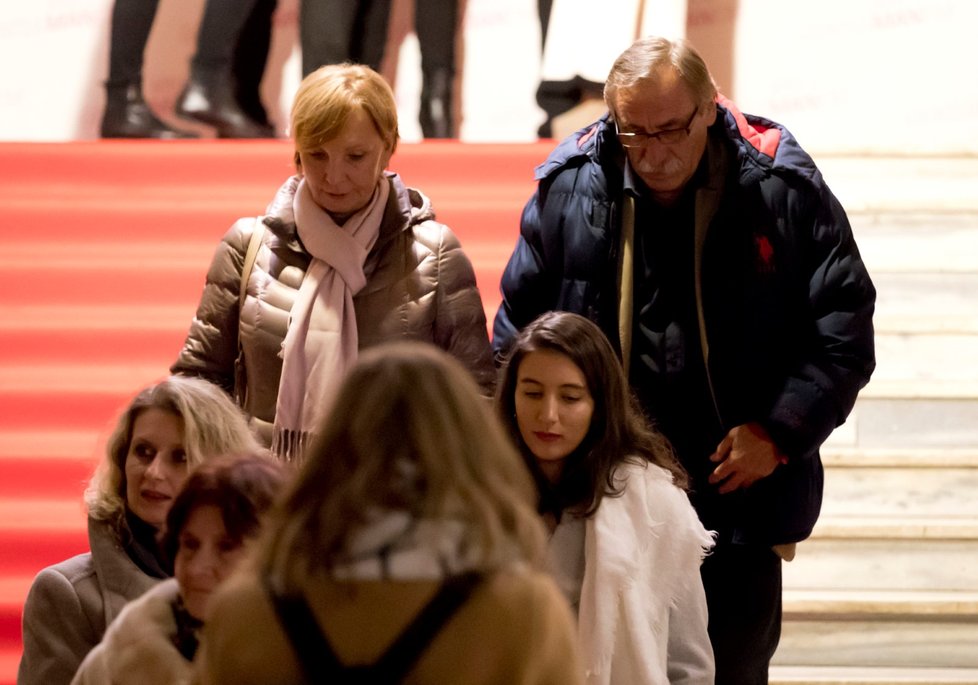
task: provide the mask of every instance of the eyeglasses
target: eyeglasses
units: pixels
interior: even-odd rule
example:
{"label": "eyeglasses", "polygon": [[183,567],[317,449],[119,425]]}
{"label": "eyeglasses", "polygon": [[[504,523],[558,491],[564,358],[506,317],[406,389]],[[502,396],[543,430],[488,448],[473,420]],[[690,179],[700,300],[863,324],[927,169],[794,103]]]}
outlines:
{"label": "eyeglasses", "polygon": [[615,124],[617,137],[623,147],[628,148],[641,148],[654,141],[663,144],[670,145],[682,142],[689,136],[692,124],[699,110],[699,106],[697,106],[683,127],[658,131],[654,133],[643,132],[621,132],[617,120]]}

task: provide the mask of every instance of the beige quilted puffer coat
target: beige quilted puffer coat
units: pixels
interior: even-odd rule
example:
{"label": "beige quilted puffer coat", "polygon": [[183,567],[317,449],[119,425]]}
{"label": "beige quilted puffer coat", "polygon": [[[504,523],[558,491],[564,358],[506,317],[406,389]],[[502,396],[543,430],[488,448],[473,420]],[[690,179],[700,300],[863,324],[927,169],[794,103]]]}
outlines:
{"label": "beige quilted puffer coat", "polygon": [[[171,368],[172,373],[204,377],[236,396],[266,443],[270,442],[282,365],[281,350],[292,306],[311,259],[297,237],[291,203],[300,178],[292,177],[281,187],[262,218],[263,239],[247,286],[247,296],[239,314],[239,293],[244,258],[256,219],[250,218],[238,220],[220,242],[208,272],[203,294],[181,353]],[[487,395],[491,394],[495,376],[484,311],[472,266],[451,229],[435,221],[429,200],[419,191],[407,188],[396,174],[386,172],[392,188],[378,238],[365,263],[366,285],[354,298],[360,349],[396,339],[428,341],[450,352],[468,368]],[[239,336],[243,359],[236,376]]]}

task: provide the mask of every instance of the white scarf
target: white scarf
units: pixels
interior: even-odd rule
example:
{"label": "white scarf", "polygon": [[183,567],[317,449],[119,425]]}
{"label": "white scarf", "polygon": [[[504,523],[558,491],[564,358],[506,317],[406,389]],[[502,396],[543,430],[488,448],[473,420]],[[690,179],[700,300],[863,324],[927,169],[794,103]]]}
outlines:
{"label": "white scarf", "polygon": [[279,387],[273,433],[272,450],[286,460],[296,459],[311,435],[320,430],[347,370],[356,362],[358,349],[358,333],[353,298],[366,284],[363,267],[370,250],[376,241],[390,191],[389,180],[382,175],[369,203],[340,226],[314,201],[304,178],[298,185],[292,202],[298,235],[312,258],[291,311],[288,329],[282,347],[283,364]]}
{"label": "white scarf", "polygon": [[402,581],[437,580],[479,568],[483,565],[480,548],[475,544],[469,526],[460,519],[414,519],[406,512],[374,508],[367,513],[369,521],[358,529],[348,544],[345,561],[334,567],[331,575],[338,580],[398,580]]}

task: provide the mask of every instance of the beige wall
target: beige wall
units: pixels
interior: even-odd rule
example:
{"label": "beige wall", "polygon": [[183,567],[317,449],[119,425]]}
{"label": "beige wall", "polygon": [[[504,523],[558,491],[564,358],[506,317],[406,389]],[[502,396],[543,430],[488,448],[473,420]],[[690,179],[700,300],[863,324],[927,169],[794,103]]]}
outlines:
{"label": "beige wall", "polygon": [[[978,43],[969,35],[978,22],[978,4],[965,0],[820,0],[816,3],[776,0],[687,0],[687,34],[710,63],[722,90],[744,109],[785,123],[813,153],[978,154],[978,94],[972,86],[972,67],[978,63]],[[0,140],[63,140],[95,138],[102,105],[101,82],[106,71],[108,24],[112,0],[49,0],[39,3],[5,3],[0,15]],[[463,22],[459,99],[463,140],[488,142],[532,140],[542,117],[533,100],[541,62],[535,0],[467,0]],[[185,78],[203,0],[162,0],[148,49],[144,79],[148,100],[163,113],[171,108]],[[417,140],[418,53],[411,27],[411,0],[396,0],[386,74],[395,81],[405,140]],[[272,58],[262,90],[283,130],[286,124],[288,101],[300,77],[296,40],[298,0],[280,0]]]}

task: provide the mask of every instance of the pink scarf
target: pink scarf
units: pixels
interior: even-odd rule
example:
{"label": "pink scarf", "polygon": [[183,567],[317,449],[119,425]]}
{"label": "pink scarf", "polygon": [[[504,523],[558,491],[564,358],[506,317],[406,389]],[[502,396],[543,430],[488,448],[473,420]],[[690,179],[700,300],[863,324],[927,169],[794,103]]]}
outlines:
{"label": "pink scarf", "polygon": [[322,426],[346,372],[357,361],[358,333],[353,298],[366,284],[363,267],[370,250],[376,241],[390,191],[389,180],[382,175],[369,203],[339,227],[313,199],[304,179],[299,183],[293,199],[293,207],[298,235],[312,258],[291,311],[288,330],[283,343],[283,360],[273,432],[272,450],[287,461],[301,457],[301,449]]}

